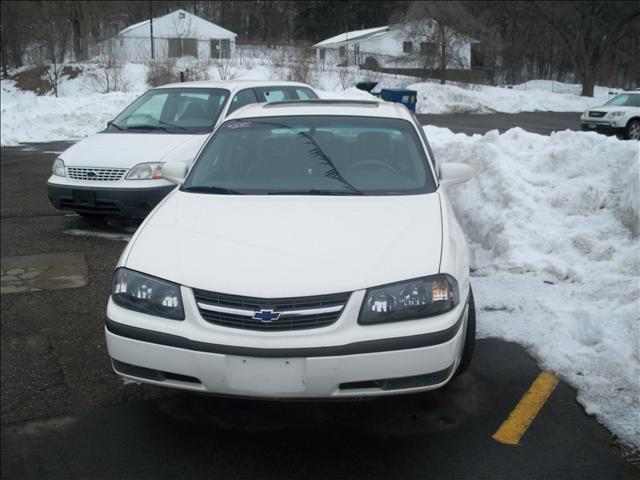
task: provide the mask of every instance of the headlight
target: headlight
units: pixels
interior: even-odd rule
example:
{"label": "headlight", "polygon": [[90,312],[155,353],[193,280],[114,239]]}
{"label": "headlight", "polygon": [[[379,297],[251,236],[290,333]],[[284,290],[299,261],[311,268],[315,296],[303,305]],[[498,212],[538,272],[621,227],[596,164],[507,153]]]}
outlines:
{"label": "headlight", "polygon": [[439,274],[430,276],[368,289],[365,296],[360,312],[358,323],[363,324],[371,324],[416,319],[441,314],[453,309],[459,302],[459,294],[457,282],[453,277],[447,274]]}
{"label": "headlight", "polygon": [[120,306],[129,309],[149,314],[177,320],[184,320],[184,314],[179,285],[123,268],[118,268],[114,274],[111,293],[114,302]]}
{"label": "headlight", "polygon": [[62,177],[66,176],[65,171],[65,166],[63,160],[59,157],[57,158],[56,158],[52,166],[52,173],[53,175],[62,176]]}
{"label": "headlight", "polygon": [[625,112],[623,111],[612,111],[614,112],[610,112],[606,115],[609,117],[614,118],[623,116]]}
{"label": "headlight", "polygon": [[159,179],[163,178],[161,170],[161,163],[142,163],[133,167],[125,178],[135,180]]}

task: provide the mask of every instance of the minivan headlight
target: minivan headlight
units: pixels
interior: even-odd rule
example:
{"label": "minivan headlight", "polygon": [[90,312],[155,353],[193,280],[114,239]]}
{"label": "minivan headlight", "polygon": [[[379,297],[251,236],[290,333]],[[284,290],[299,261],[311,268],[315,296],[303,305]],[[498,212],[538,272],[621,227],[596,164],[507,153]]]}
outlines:
{"label": "minivan headlight", "polygon": [[137,165],[133,167],[127,175],[126,179],[136,180],[157,179],[162,179],[161,163],[150,162],[152,163],[142,163]]}
{"label": "minivan headlight", "polygon": [[113,300],[119,306],[132,310],[176,320],[184,320],[184,312],[179,285],[124,268],[119,268],[114,273],[111,292]]}
{"label": "minivan headlight", "polygon": [[62,176],[62,177],[66,176],[65,170],[65,166],[63,160],[59,157],[58,156],[53,163],[52,168],[52,174],[58,176]]}
{"label": "minivan headlight", "polygon": [[427,317],[444,313],[453,309],[459,302],[459,293],[457,281],[449,274],[440,274],[367,289],[361,308],[358,324],[372,324],[408,320]]}
{"label": "minivan headlight", "polygon": [[620,117],[624,115],[625,112],[623,111],[612,111],[607,114],[607,117],[614,118]]}

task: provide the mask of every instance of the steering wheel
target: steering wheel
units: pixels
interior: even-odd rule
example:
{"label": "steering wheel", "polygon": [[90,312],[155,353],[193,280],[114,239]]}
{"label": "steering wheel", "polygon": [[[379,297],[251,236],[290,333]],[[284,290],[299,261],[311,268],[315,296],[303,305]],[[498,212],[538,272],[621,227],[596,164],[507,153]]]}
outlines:
{"label": "steering wheel", "polygon": [[366,166],[376,166],[381,167],[394,174],[399,176],[399,174],[395,168],[387,163],[377,160],[364,160],[357,162],[347,168],[345,174],[351,173],[353,170],[360,169]]}

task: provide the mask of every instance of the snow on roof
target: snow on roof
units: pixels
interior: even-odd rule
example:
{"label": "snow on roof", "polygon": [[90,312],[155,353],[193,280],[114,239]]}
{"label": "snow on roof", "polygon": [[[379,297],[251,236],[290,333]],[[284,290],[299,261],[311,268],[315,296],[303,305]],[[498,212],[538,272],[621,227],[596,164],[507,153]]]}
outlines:
{"label": "snow on roof", "polygon": [[322,41],[314,45],[314,47],[321,47],[333,44],[341,43],[349,41],[367,38],[383,33],[387,32],[389,29],[388,25],[387,26],[379,27],[361,30],[359,30],[343,33]]}
{"label": "snow on roof", "polygon": [[[153,31],[154,37],[161,38],[175,38],[179,37],[198,38],[205,39],[234,38],[238,35],[200,17],[180,9],[166,15],[153,19]],[[132,25],[119,32],[118,36],[135,37],[150,37],[150,20],[145,21]]]}

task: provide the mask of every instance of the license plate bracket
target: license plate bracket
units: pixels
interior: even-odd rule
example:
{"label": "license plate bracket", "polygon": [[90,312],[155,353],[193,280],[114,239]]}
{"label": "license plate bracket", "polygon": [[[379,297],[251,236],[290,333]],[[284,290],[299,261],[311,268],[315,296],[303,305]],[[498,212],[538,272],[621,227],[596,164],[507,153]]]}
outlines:
{"label": "license plate bracket", "polygon": [[591,129],[595,129],[597,128],[597,124],[593,123],[589,123],[588,126]]}
{"label": "license plate bracket", "polygon": [[303,392],[305,388],[304,381],[304,373],[306,360],[302,358],[293,358],[289,359],[281,358],[257,358],[227,356],[228,382],[230,387],[242,391],[257,391],[274,394]]}
{"label": "license plate bracket", "polygon": [[83,190],[73,190],[72,193],[73,203],[79,205],[83,206],[96,207],[96,196],[95,192],[91,191]]}

